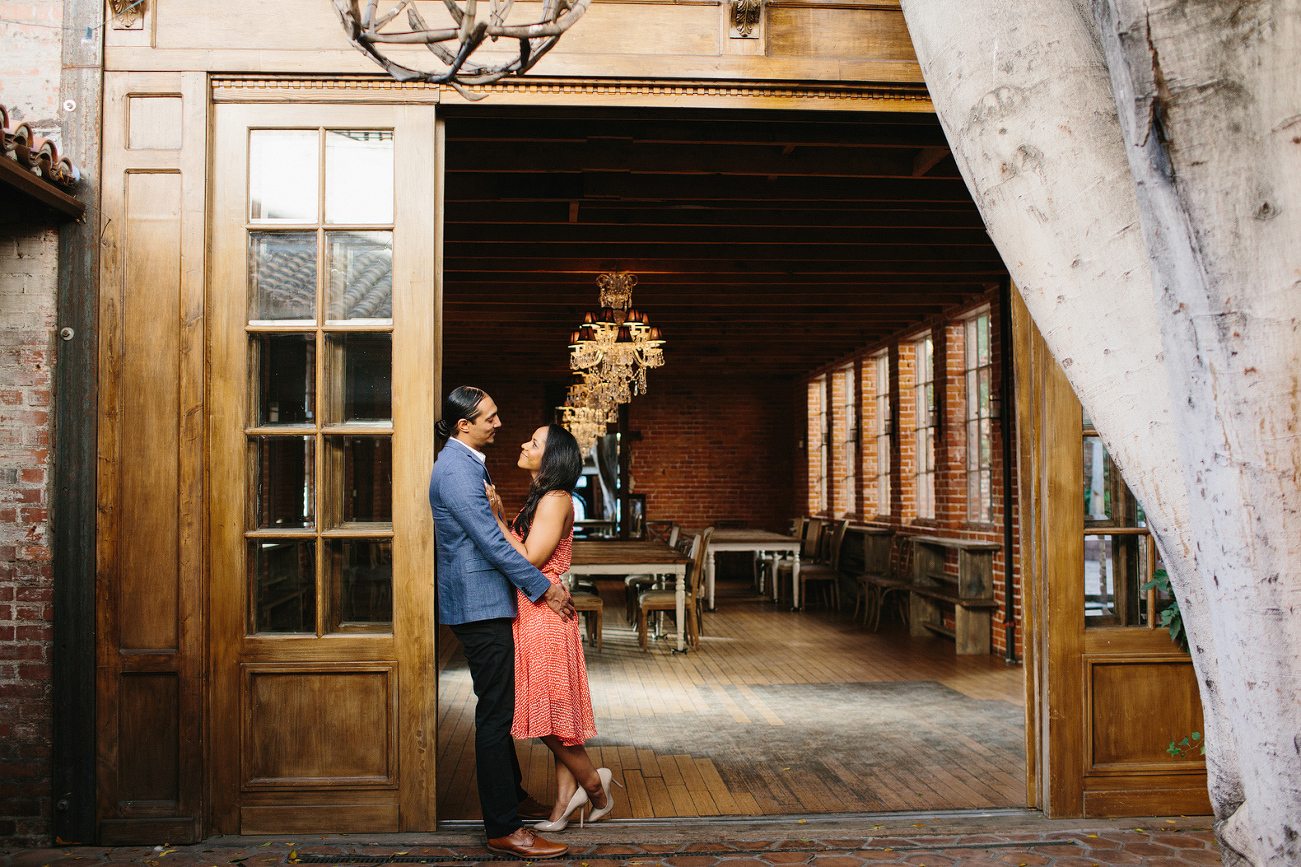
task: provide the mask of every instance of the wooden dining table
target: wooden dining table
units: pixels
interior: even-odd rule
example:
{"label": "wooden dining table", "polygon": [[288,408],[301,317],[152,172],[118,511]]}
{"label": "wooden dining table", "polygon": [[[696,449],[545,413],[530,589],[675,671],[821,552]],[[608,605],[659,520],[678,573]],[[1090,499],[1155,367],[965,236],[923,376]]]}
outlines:
{"label": "wooden dining table", "polygon": [[676,580],[676,650],[685,651],[684,629],[685,613],[686,569],[692,558],[661,541],[605,541],[576,539],[573,543],[573,556],[569,576],[594,575],[621,576],[635,574],[674,576]]}
{"label": "wooden dining table", "polygon": [[[763,552],[781,552],[792,556],[792,607],[799,608],[799,588],[801,539],[768,531],[745,529],[715,529],[711,536],[706,555],[706,585],[705,592],[708,610],[714,610],[715,554],[720,551],[747,551],[757,555]],[[779,599],[775,574],[772,586],[772,601]]]}

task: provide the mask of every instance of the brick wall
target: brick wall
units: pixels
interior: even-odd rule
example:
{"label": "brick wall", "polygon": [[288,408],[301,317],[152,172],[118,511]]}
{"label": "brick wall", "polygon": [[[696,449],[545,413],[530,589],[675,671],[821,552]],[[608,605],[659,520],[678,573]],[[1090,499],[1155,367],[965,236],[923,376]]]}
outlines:
{"label": "brick wall", "polygon": [[803,510],[796,504],[794,445],[800,420],[791,414],[794,383],[784,379],[728,377],[657,376],[653,371],[650,393],[631,402],[630,427],[642,435],[632,446],[633,492],[646,494],[648,518],[676,520],[685,528],[700,529],[719,519],[745,520],[750,528],[778,531],[788,529],[791,517]]}
{"label": "brick wall", "polygon": [[[51,831],[51,720],[52,586],[48,491],[53,343],[57,286],[57,224],[36,211],[0,214],[0,845],[47,844]],[[10,112],[10,123],[31,122],[38,135],[58,137],[63,4],[57,0],[0,4],[0,101]]]}

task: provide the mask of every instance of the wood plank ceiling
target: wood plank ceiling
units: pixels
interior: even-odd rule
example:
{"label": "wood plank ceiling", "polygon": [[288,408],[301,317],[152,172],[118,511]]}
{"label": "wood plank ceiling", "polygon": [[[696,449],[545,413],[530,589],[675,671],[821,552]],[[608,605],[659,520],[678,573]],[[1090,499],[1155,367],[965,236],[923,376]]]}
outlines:
{"label": "wood plank ceiling", "polygon": [[487,350],[505,367],[564,377],[569,333],[598,302],[597,274],[621,269],[639,275],[632,302],[666,333],[666,370],[796,377],[978,296],[1006,274],[932,115],[874,113],[514,110],[475,105],[447,118],[444,361],[449,368],[473,366]]}

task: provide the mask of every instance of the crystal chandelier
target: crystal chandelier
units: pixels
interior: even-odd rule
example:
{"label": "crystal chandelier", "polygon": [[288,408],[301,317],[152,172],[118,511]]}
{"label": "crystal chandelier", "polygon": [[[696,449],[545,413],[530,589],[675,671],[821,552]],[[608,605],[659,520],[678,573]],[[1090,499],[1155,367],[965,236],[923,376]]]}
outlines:
{"label": "crystal chandelier", "polygon": [[570,386],[565,403],[559,410],[561,424],[575,436],[581,450],[585,453],[589,451],[597,440],[605,434],[609,425],[616,424],[618,419],[617,404],[602,403],[598,393],[585,378],[580,377],[578,381]]}
{"label": "crystal chandelier", "polygon": [[647,369],[662,367],[664,362],[663,349],[664,340],[659,329],[650,325],[648,317],[631,307],[632,288],[637,284],[637,276],[624,272],[601,274],[598,280],[602,308],[598,313],[588,312],[581,327],[570,335],[570,368],[576,372],[583,373],[591,387],[596,390],[605,404],[628,403],[634,395],[647,393]]}
{"label": "crystal chandelier", "polygon": [[559,408],[561,423],[574,434],[584,452],[590,449],[595,440],[605,434],[608,425],[617,423],[618,404],[629,403],[634,395],[647,393],[647,369],[661,367],[664,362],[663,347],[664,341],[659,329],[650,325],[647,317],[631,306],[631,293],[638,280],[635,275],[623,271],[599,275],[601,311],[586,313],[582,326],[570,335],[570,366],[579,379],[570,387],[565,406]]}

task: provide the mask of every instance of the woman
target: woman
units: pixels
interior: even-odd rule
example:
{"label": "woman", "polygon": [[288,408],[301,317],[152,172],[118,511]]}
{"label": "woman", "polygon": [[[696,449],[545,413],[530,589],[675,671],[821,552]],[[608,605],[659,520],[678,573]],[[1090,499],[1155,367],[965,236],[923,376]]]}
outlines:
{"label": "woman", "polygon": [[[565,622],[545,604],[537,605],[519,593],[517,617],[514,621],[516,704],[512,737],[519,738],[539,737],[555,755],[557,794],[550,819],[534,826],[541,831],[563,831],[573,813],[591,804],[590,821],[601,819],[613,808],[612,773],[606,768],[595,769],[582,744],[596,734],[577,618]],[[518,465],[531,473],[533,480],[523,507],[511,525],[506,522],[500,499],[490,486],[488,494],[500,528],[516,549],[558,585],[571,564],[573,509],[571,493],[581,474],[582,455],[572,434],[557,424],[538,428],[521,449]]]}

